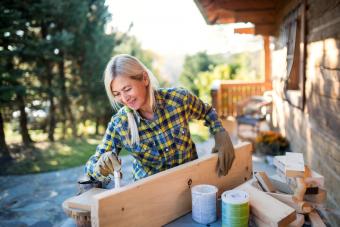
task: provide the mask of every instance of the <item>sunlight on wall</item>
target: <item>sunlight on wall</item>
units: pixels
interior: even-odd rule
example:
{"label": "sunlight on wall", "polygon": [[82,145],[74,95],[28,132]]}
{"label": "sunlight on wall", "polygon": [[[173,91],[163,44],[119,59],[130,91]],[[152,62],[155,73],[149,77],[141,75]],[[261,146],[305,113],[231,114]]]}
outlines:
{"label": "sunlight on wall", "polygon": [[272,56],[272,79],[278,79],[283,77],[286,73],[286,65],[287,47],[283,48],[282,49],[273,51]]}
{"label": "sunlight on wall", "polygon": [[336,40],[334,38],[331,38],[324,40],[324,47],[325,53],[324,51],[325,57],[325,65],[330,68],[334,68],[333,69],[338,67],[339,59],[339,49],[337,46]]}
{"label": "sunlight on wall", "polygon": [[307,114],[305,115],[306,119],[308,119],[307,121],[305,121],[307,125],[305,127],[306,145],[306,154],[305,159],[306,157],[307,164],[311,166],[313,161],[313,151],[312,142],[311,128],[312,126],[309,120],[309,119],[309,115]]}
{"label": "sunlight on wall", "polygon": [[280,93],[282,85],[281,84],[280,79],[285,76],[286,72],[286,57],[287,49],[283,48],[278,50],[273,51],[272,56],[272,74],[273,86],[273,90],[276,91],[273,96],[274,100],[273,117],[273,124],[274,128],[279,126],[282,130],[283,129],[281,133],[285,136],[286,133],[284,129],[285,122],[284,111],[284,106],[280,98]]}
{"label": "sunlight on wall", "polygon": [[307,50],[307,56],[308,56],[307,60],[307,64],[308,78],[312,83],[315,82],[316,78],[316,67],[319,67],[321,63],[322,65],[323,55],[323,41],[317,41],[319,42],[314,42],[308,45]]}

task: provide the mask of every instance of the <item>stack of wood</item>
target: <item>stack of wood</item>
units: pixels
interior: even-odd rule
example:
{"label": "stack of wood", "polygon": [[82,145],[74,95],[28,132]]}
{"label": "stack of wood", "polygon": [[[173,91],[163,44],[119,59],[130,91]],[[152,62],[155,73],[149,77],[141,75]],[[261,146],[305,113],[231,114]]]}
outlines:
{"label": "stack of wood", "polygon": [[299,227],[306,223],[310,223],[313,226],[325,226],[324,221],[319,214],[318,208],[322,208],[323,204],[326,200],[326,191],[324,188],[324,177],[312,170],[307,166],[305,166],[302,154],[298,153],[287,153],[287,155],[275,157],[274,164],[277,168],[277,176],[269,178],[265,172],[259,172],[255,173],[255,179],[240,186],[237,188],[248,191],[251,199],[250,203],[252,215],[255,223],[259,226],[290,226]]}

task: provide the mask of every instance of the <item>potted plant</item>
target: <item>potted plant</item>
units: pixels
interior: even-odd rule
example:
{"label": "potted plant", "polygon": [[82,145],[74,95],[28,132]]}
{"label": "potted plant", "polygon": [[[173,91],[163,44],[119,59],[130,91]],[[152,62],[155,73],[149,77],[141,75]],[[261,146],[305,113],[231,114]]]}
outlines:
{"label": "potted plant", "polygon": [[289,143],[287,139],[280,134],[279,132],[273,131],[264,131],[260,132],[256,139],[255,146],[255,151],[266,156],[269,156],[284,155],[286,151],[288,151],[289,147]]}

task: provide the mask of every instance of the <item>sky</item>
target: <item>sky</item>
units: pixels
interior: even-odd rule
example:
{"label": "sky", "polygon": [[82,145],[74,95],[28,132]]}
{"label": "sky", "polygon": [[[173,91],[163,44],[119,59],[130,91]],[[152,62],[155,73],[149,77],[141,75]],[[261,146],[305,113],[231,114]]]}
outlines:
{"label": "sky", "polygon": [[135,35],[142,45],[143,49],[149,49],[161,55],[182,55],[193,54],[203,50],[210,54],[221,53],[231,53],[240,52],[246,50],[250,51],[257,50],[262,48],[262,38],[249,35],[233,34],[233,25],[207,25],[197,6],[193,0],[107,0],[106,4],[108,5],[113,18],[111,24],[115,30],[126,32],[131,22],[133,26],[130,32],[131,35]]}

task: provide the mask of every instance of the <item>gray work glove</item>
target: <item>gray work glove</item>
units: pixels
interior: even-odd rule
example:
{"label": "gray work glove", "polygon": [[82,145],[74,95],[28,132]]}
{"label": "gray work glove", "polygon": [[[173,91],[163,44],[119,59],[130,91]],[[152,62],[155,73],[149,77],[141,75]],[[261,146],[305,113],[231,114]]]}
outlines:
{"label": "gray work glove", "polygon": [[97,173],[97,171],[104,176],[108,176],[109,174],[113,174],[115,170],[116,171],[120,172],[121,168],[121,163],[116,154],[111,152],[104,152],[106,153],[102,154],[96,164],[95,169]]}
{"label": "gray work glove", "polygon": [[222,131],[215,134],[214,139],[215,137],[215,147],[212,149],[212,153],[218,153],[218,162],[216,171],[219,177],[223,175],[223,176],[227,175],[228,172],[231,167],[233,162],[235,158],[235,154],[233,145],[229,136],[227,132],[226,131]]}

